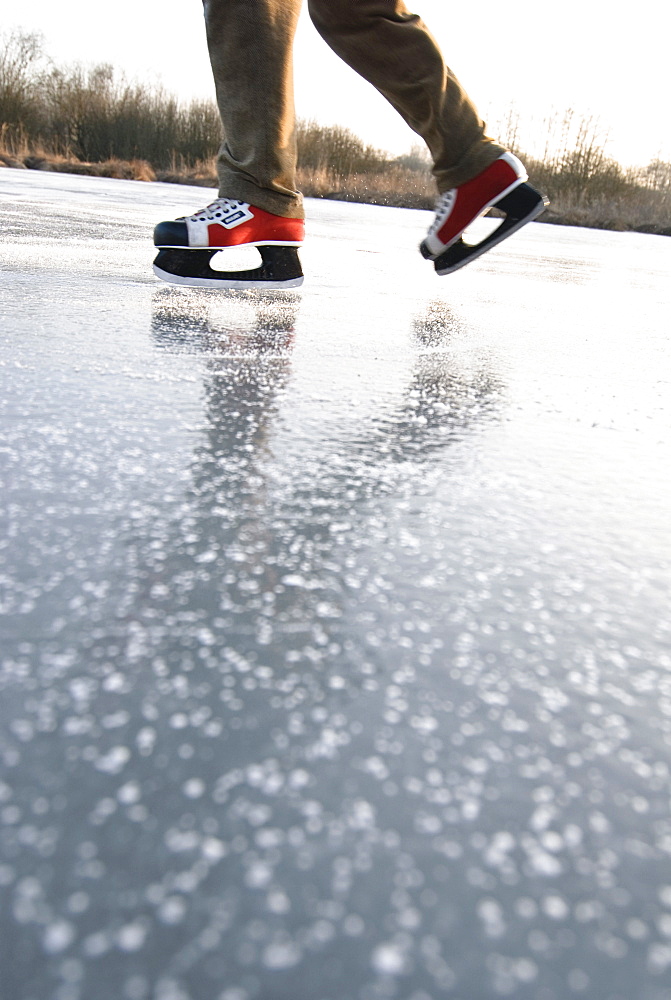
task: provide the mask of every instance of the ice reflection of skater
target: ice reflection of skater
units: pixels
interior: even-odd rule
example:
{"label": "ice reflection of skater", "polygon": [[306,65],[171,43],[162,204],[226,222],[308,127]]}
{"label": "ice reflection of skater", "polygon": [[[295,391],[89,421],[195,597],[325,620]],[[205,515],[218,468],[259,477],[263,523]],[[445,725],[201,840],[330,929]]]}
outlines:
{"label": "ice reflection of skater", "polygon": [[[210,609],[215,601],[229,613],[222,628],[228,636],[240,626],[265,644],[281,616],[310,628],[313,591],[277,586],[283,576],[302,575],[332,543],[330,525],[350,521],[354,526],[373,498],[386,496],[398,481],[403,463],[443,463],[440,454],[486,423],[498,419],[504,387],[487,363],[460,350],[445,362],[451,338],[459,335],[458,319],[443,302],[431,303],[412,326],[420,348],[411,378],[395,406],[381,410],[349,440],[341,440],[336,453],[328,444],[323,454],[308,451],[294,467],[283,452],[282,407],[287,405],[295,318],[299,303],[290,296],[254,295],[242,301],[231,296],[230,307],[191,291],[160,289],[154,297],[153,332],[156,343],[167,350],[200,350],[205,361],[205,425],[193,456],[187,501],[189,517],[174,524],[169,560],[179,566],[190,559],[199,569],[189,579],[189,604]],[[161,571],[171,576],[168,564]]]}
{"label": "ice reflection of skater", "polygon": [[[168,351],[200,352],[204,362],[204,423],[194,450],[182,512],[170,525],[166,560],[159,566],[159,574],[148,574],[148,588],[159,612],[170,614],[181,604],[196,619],[206,619],[213,651],[234,646],[240,655],[266,642],[272,634],[278,582],[278,542],[268,494],[267,467],[272,462],[272,431],[290,375],[296,316],[299,303],[290,296],[253,295],[246,299],[206,301],[196,292],[161,289],[154,297],[152,331],[156,345]],[[172,635],[171,648],[165,652],[166,663],[176,664],[192,657],[193,635],[185,628]]]}
{"label": "ice reflection of skater", "polygon": [[[203,0],[208,43],[224,135],[219,161],[220,198],[191,216],[157,225],[153,239],[160,252],[154,264],[157,276],[177,284],[234,287],[294,287],[303,281],[297,250],[304,237],[302,198],[296,187],[296,149],[292,73],[292,44],[302,0]],[[419,17],[408,12],[402,0],[308,0],[313,24],[335,52],[387,99],[429,148],[439,195],[435,219],[419,249],[441,275],[456,270],[540,214],[546,200],[526,182],[527,173],[518,159],[485,134],[484,123],[453,73],[445,65],[437,44]],[[214,271],[209,260],[219,250],[243,245],[259,246],[263,264],[254,269],[237,272]],[[495,204],[506,215],[499,227],[476,246],[467,246],[460,238],[471,222]]]}
{"label": "ice reflection of skater", "polygon": [[419,348],[411,377],[397,405],[387,411],[374,415],[369,425],[358,439],[353,468],[361,465],[362,459],[369,468],[383,457],[393,462],[430,462],[441,451],[458,443],[481,428],[499,420],[505,392],[505,384],[488,359],[477,352],[453,348],[453,341],[463,340],[465,333],[458,318],[444,302],[438,300],[429,304],[421,315],[413,321],[413,334]]}
{"label": "ice reflection of skater", "polygon": [[249,354],[257,350],[261,355],[283,354],[290,351],[293,341],[293,333],[300,301],[291,293],[282,295],[252,294],[239,297],[233,292],[229,296],[211,300],[187,289],[175,290],[160,288],[154,295],[152,314],[152,334],[158,347],[171,350],[188,349],[211,359],[217,355],[220,347],[226,352]]}
{"label": "ice reflection of skater", "polygon": [[[241,302],[236,298],[228,317],[220,301],[214,310],[207,302],[191,300],[191,293],[172,293],[167,290],[156,295],[152,319],[152,332],[157,343],[171,351],[183,347],[202,352],[206,365],[205,383],[207,444],[198,450],[199,458],[196,463],[198,488],[219,490],[222,486],[222,462],[229,462],[225,471],[226,489],[230,491],[232,469],[248,469],[264,445],[282,391],[288,379],[298,303],[289,297],[254,296],[247,304],[253,315],[250,323]],[[193,309],[201,311],[194,317]]]}
{"label": "ice reflection of skater", "polygon": [[[225,491],[232,488],[231,468],[246,469],[255,481],[249,497],[259,493],[259,469],[289,376],[289,366],[298,301],[291,296],[261,295],[242,300],[231,297],[229,314],[220,301],[213,302],[187,290],[177,292],[162,288],[155,294],[152,326],[156,343],[169,350],[200,350],[206,358],[207,445],[199,449],[196,467],[200,490],[221,493],[221,461],[228,456]],[[382,456],[394,461],[427,461],[439,450],[458,442],[478,428],[498,420],[506,386],[487,359],[464,350],[452,351],[453,343],[468,335],[447,303],[436,299],[413,321],[413,335],[419,348],[412,375],[396,408],[373,415],[369,423],[346,450],[354,465],[360,469],[363,449],[368,476]],[[347,459],[337,467],[344,473],[352,464]],[[236,487],[243,487],[236,476]]]}
{"label": "ice reflection of skater", "polygon": [[451,340],[464,336],[458,320],[444,302],[436,301],[429,304],[423,314],[415,319],[413,326],[414,336],[423,349],[417,359],[412,384],[407,393],[408,398],[414,400],[411,408],[415,415],[409,426],[418,447],[424,455],[447,445],[456,443],[477,429],[499,419],[504,395],[504,383],[486,356],[464,352],[450,352]]}

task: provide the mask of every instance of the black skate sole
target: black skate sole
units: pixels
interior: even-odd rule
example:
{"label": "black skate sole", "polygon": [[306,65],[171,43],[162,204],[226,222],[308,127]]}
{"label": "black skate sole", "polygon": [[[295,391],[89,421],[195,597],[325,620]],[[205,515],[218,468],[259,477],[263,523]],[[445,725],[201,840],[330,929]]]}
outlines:
{"label": "black skate sole", "polygon": [[434,260],[434,266],[437,274],[441,276],[458,270],[485,253],[541,214],[549,203],[547,198],[527,183],[522,183],[493,206],[505,213],[505,217],[497,228],[477,244],[467,244],[462,237],[436,258],[422,242],[420,250],[425,258]]}
{"label": "black skate sole", "polygon": [[153,263],[154,273],[162,280],[180,286],[244,290],[253,289],[275,290],[299,287],[304,282],[303,273],[296,247],[268,245],[258,247],[262,260],[261,266],[250,270],[228,271],[215,270],[209,265],[212,258],[220,249],[160,249]]}

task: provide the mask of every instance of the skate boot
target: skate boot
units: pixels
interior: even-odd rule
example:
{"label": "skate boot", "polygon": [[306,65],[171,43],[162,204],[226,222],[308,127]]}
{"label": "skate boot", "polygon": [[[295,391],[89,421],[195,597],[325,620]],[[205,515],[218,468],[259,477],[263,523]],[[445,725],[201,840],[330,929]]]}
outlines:
{"label": "skate boot", "polygon": [[[527,183],[527,173],[522,163],[511,152],[506,152],[475,178],[442,194],[438,202],[435,219],[419,248],[424,258],[433,260],[436,271],[440,276],[457,270],[487,251],[540,214],[548,204],[547,199]],[[494,206],[506,215],[501,224],[478,244],[467,244],[461,236],[471,223]]]}
{"label": "skate boot", "polygon": [[[277,216],[244,202],[225,198],[218,198],[205,208],[188,217],[159,223],[154,230],[154,244],[160,250],[152,265],[156,275],[167,282],[187,286],[238,289],[281,289],[299,287],[304,280],[297,250],[304,238],[304,220]],[[260,266],[249,270],[227,271],[211,268],[210,260],[220,251],[241,246],[256,246],[261,256]]]}

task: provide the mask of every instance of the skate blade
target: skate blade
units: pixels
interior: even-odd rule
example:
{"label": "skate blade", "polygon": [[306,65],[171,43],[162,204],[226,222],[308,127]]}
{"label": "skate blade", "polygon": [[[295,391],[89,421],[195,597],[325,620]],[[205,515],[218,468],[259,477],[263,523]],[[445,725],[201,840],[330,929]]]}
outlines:
{"label": "skate blade", "polygon": [[505,217],[498,226],[477,244],[468,244],[461,238],[433,261],[437,275],[441,276],[458,270],[485,253],[541,214],[549,203],[548,199],[529,185],[525,183],[518,186],[509,194],[496,203],[495,207],[505,213]]}
{"label": "skate blade", "polygon": [[210,266],[211,258],[220,251],[216,249],[161,249],[155,259],[153,265],[154,274],[162,280],[178,286],[246,290],[254,289],[265,290],[277,290],[300,287],[304,279],[296,247],[265,245],[257,247],[263,261],[259,267],[247,270],[227,271],[216,270]]}

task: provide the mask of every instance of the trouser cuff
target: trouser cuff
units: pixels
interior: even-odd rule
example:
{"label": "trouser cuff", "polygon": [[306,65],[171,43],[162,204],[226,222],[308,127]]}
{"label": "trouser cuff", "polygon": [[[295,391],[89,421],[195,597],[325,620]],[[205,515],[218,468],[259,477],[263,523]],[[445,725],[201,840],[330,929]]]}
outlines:
{"label": "trouser cuff", "polygon": [[450,167],[442,168],[438,163],[433,167],[433,172],[440,195],[450,189],[465,183],[481,173],[503,154],[507,151],[505,147],[491,140],[484,142],[480,139],[470,147],[458,162]]}
{"label": "trouser cuff", "polygon": [[233,172],[219,167],[219,196],[249,203],[269,213],[288,218],[303,219],[305,215],[302,195],[298,192],[283,192],[261,187]]}

